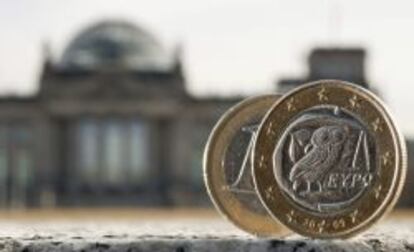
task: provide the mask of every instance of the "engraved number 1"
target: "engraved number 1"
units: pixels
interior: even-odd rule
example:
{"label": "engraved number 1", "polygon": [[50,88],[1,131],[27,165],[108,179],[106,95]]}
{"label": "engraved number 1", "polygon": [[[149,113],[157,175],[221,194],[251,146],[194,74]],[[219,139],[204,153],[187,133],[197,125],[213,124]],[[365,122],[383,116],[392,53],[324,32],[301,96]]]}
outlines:
{"label": "engraved number 1", "polygon": [[235,192],[250,193],[255,193],[253,189],[252,179],[250,170],[251,164],[250,165],[251,160],[251,156],[253,149],[254,142],[256,138],[257,128],[258,130],[258,125],[254,125],[252,126],[247,126],[242,128],[242,132],[247,132],[251,135],[250,140],[246,149],[240,169],[236,179],[234,183],[229,186],[230,190]]}

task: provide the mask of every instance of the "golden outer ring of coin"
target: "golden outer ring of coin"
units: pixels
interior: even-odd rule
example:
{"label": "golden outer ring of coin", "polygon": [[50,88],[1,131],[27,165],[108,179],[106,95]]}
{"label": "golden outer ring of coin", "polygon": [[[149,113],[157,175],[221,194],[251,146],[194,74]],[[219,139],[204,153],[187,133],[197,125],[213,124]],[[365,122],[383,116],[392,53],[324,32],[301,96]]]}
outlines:
{"label": "golden outer ring of coin", "polygon": [[237,198],[231,191],[227,190],[228,185],[226,182],[223,164],[223,157],[232,140],[239,129],[252,119],[252,115],[259,115],[260,119],[281,95],[267,95],[259,96],[247,99],[239,103],[227,111],[218,122],[211,133],[205,149],[203,161],[204,177],[206,188],[211,199],[218,211],[227,219],[239,228],[252,234],[260,236],[281,235],[286,233],[287,229],[271,218],[270,215],[263,215],[247,209]]}
{"label": "golden outer ring of coin", "polygon": [[[264,118],[259,129],[253,152],[253,177],[256,189],[262,202],[272,216],[290,229],[302,235],[318,238],[347,238],[365,230],[390,211],[398,199],[405,180],[406,170],[406,150],[405,143],[402,137],[385,105],[373,93],[351,83],[335,80],[323,80],[304,85],[293,90],[278,100]],[[378,180],[372,185],[372,190],[368,191],[349,207],[337,214],[320,214],[304,209],[291,199],[284,195],[273,173],[273,153],[276,145],[290,121],[294,117],[299,113],[311,107],[326,104],[337,106],[359,117],[369,128],[376,140],[377,151],[376,156],[376,162],[378,166]]]}

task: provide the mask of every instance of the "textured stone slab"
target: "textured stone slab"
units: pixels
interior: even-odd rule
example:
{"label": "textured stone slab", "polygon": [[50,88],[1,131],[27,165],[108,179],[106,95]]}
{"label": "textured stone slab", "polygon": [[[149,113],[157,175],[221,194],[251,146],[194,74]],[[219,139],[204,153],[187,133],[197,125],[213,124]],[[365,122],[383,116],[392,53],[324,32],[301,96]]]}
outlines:
{"label": "textured stone slab", "polygon": [[203,218],[159,219],[150,220],[126,220],[114,221],[102,220],[92,221],[78,220],[74,221],[64,220],[44,220],[40,221],[32,220],[19,221],[15,220],[0,222],[0,251],[126,251],[130,252],[137,251],[166,251],[179,252],[202,251],[286,251],[299,252],[306,251],[310,252],[325,251],[414,251],[414,221],[408,218],[403,218],[387,221],[358,237],[348,240],[313,240],[294,235],[276,239],[260,239],[241,232],[228,223],[218,218]]}

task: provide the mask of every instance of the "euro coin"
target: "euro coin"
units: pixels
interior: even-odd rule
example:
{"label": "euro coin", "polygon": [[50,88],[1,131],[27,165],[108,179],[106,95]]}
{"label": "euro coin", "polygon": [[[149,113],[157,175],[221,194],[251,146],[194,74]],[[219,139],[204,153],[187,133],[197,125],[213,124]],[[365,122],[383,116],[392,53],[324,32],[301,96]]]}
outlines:
{"label": "euro coin", "polygon": [[254,189],[252,178],[251,163],[251,154],[258,126],[264,115],[271,106],[279,97],[279,95],[268,95],[247,99],[236,105],[223,115],[216,125],[211,134],[205,149],[204,162],[204,175],[206,187],[210,197],[215,206],[223,216],[243,230],[256,235],[263,236],[282,234],[285,229],[279,224],[273,220],[262,205]]}
{"label": "euro coin", "polygon": [[366,229],[376,222],[395,205],[404,184],[406,169],[406,156],[405,143],[387,108],[375,94],[354,84],[335,80],[323,80],[300,86],[285,95],[276,102],[264,118],[258,131],[253,153],[253,177],[258,194],[263,204],[274,218],[292,230],[302,235],[317,238],[345,238],[350,237]]}

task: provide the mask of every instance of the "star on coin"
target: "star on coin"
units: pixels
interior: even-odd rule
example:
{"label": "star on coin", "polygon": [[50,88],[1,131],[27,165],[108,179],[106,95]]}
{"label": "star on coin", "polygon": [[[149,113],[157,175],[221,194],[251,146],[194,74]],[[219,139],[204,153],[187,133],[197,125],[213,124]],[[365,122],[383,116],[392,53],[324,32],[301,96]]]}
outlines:
{"label": "star on coin", "polygon": [[375,196],[376,200],[377,198],[378,200],[381,195],[382,189],[382,185],[380,185],[374,189]]}
{"label": "star on coin", "polygon": [[360,104],[357,96],[355,95],[353,95],[352,98],[349,99],[349,102],[351,106],[351,108],[360,108]]}
{"label": "star on coin", "polygon": [[288,222],[292,222],[295,214],[295,212],[296,211],[292,210],[290,212],[286,214],[287,220]]}
{"label": "star on coin", "polygon": [[273,124],[269,124],[268,129],[267,127],[267,131],[266,131],[268,136],[274,135],[273,128]]}
{"label": "star on coin", "polygon": [[382,160],[383,165],[386,166],[391,160],[390,161],[391,157],[391,153],[388,151],[384,154],[383,154],[381,158]]}
{"label": "star on coin", "polygon": [[372,123],[372,125],[374,132],[380,132],[382,131],[382,127],[381,123],[380,118],[376,118]]}
{"label": "star on coin", "polygon": [[294,104],[295,103],[295,99],[293,98],[292,98],[288,100],[287,103],[287,109],[288,111],[292,111],[296,110],[296,108]]}
{"label": "star on coin", "polygon": [[356,222],[357,218],[357,216],[359,213],[358,209],[357,209],[350,214],[351,222],[354,223]]}
{"label": "star on coin", "polygon": [[324,102],[324,101],[328,101],[328,97],[327,96],[325,87],[322,87],[318,93],[317,93],[319,101]]}
{"label": "star on coin", "polygon": [[274,197],[273,192],[274,194],[273,187],[271,186],[267,188],[265,192],[267,198],[272,198]]}

